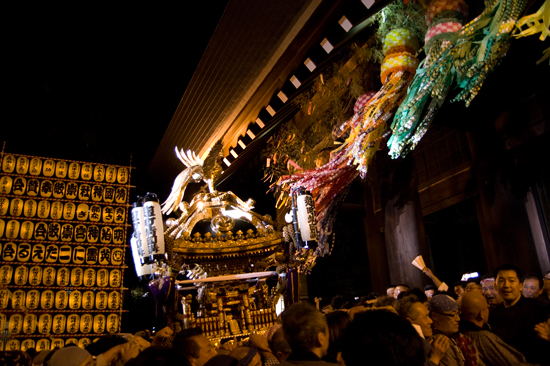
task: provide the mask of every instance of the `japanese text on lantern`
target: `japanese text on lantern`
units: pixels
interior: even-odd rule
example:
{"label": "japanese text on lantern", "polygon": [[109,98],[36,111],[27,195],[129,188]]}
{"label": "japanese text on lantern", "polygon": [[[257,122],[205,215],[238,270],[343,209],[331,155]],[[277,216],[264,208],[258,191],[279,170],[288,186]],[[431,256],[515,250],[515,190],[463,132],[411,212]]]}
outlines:
{"label": "japanese text on lantern", "polygon": [[4,153],[0,154],[0,329],[10,331],[7,340],[0,340],[0,350],[25,350],[32,347],[42,350],[73,343],[82,347],[104,332],[119,333],[121,324],[124,263],[128,219],[130,178],[131,167],[108,165]]}

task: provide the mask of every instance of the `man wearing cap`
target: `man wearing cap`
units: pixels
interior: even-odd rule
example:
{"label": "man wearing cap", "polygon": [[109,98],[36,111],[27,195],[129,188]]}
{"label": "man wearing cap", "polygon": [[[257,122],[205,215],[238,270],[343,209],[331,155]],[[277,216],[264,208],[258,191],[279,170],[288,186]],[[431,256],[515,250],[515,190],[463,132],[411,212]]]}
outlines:
{"label": "man wearing cap", "polygon": [[502,340],[522,353],[526,358],[528,362],[545,364],[550,361],[550,356],[546,350],[548,346],[547,342],[538,337],[534,329],[536,325],[547,321],[548,315],[543,306],[536,299],[529,299],[522,296],[521,271],[516,267],[509,264],[498,266],[493,273],[496,280],[496,288],[503,301],[500,305],[493,309],[491,313],[490,324],[495,334],[499,336]]}
{"label": "man wearing cap", "polygon": [[441,294],[433,296],[431,300],[428,304],[428,309],[430,312],[430,317],[433,321],[432,327],[434,336],[438,335],[438,334],[447,338],[449,342],[449,347],[444,357],[440,360],[440,365],[447,366],[464,366],[464,357],[454,340],[459,330],[459,322],[460,320],[457,302],[448,295]]}

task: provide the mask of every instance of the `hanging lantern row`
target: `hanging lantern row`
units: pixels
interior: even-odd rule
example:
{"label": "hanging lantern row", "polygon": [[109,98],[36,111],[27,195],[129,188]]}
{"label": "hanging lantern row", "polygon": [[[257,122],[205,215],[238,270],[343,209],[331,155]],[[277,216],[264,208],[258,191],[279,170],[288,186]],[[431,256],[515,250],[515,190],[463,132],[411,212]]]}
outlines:
{"label": "hanging lantern row", "polygon": [[114,223],[121,224],[125,222],[126,214],[126,207],[99,206],[98,204],[91,205],[84,203],[77,204],[70,202],[65,203],[58,201],[51,202],[46,200],[37,201],[33,200],[23,200],[19,198],[14,198],[10,199],[6,197],[0,197],[0,216],[11,216],[16,217],[23,216],[27,218],[32,218],[36,216],[43,219],[64,220],[92,221],[93,222]]}
{"label": "hanging lantern row", "polygon": [[62,160],[56,161],[49,159],[43,160],[35,157],[30,159],[24,156],[20,156],[16,159],[14,155],[5,155],[2,164],[2,171],[6,173],[27,174],[35,176],[55,177],[64,179],[67,178],[72,179],[93,180],[97,182],[103,182],[125,184],[128,182],[129,175],[129,171],[127,167],[121,167],[94,165],[87,163],[67,162]]}
{"label": "hanging lantern row", "polygon": [[[53,309],[62,310],[68,309],[75,310],[96,310],[119,310],[121,302],[121,292],[113,291],[108,292],[104,291],[97,291],[99,292],[74,290],[70,291],[62,290],[55,292],[51,290],[46,290],[41,292],[37,290],[31,290],[27,292],[23,290],[17,290],[13,292],[3,288],[0,292],[0,309],[7,309],[11,303],[12,310],[49,310]],[[6,315],[0,313],[0,317]]]}
{"label": "hanging lantern row", "polygon": [[64,340],[61,338],[43,338],[36,341],[36,342],[32,339],[26,339],[20,342],[20,341],[16,339],[12,339],[6,342],[4,347],[4,342],[0,339],[0,350],[11,351],[20,350],[25,351],[30,348],[35,348],[38,352],[46,350],[52,350],[55,348],[61,348],[65,346],[74,345],[84,348],[89,345],[92,341],[88,338],[80,338],[82,339],[70,338]]}
{"label": "hanging lantern row", "polygon": [[104,244],[123,244],[125,231],[123,227],[115,227],[105,226],[99,227],[95,225],[91,225],[87,226],[83,224],[64,224],[56,222],[46,223],[48,222],[39,222],[25,221],[21,223],[17,220],[10,220],[6,222],[0,218],[0,238],[14,240],[16,239],[46,241],[44,240],[82,243],[86,242],[91,243],[97,243],[98,241]]}
{"label": "hanging lantern row", "polygon": [[126,203],[127,193],[126,187],[118,187],[98,185],[99,184],[91,185],[86,183],[66,182],[56,180],[52,180],[27,179],[23,177],[15,177],[3,176],[0,180],[0,194],[26,195],[32,197],[63,199],[86,201],[105,202],[110,203],[114,202],[122,204]]}
{"label": "hanging lantern row", "polygon": [[103,333],[106,331],[109,333],[115,333],[119,331],[119,316],[113,313],[106,316],[103,314],[98,314],[94,316],[88,313],[81,315],[75,314],[71,314],[67,316],[63,314],[43,314],[39,316],[32,314],[13,314],[8,318],[4,314],[0,314],[0,324],[4,330],[7,325],[8,332],[13,335],[22,334],[32,335],[37,331],[41,334],[60,334],[67,333],[71,334],[79,332],[83,334],[96,333]]}
{"label": "hanging lantern row", "polygon": [[[97,270],[90,268],[83,269],[78,267],[71,270],[65,267],[60,268],[56,271],[55,267],[47,267],[43,269],[38,266],[31,267],[30,271],[26,266],[19,266],[14,271],[12,266],[5,265],[0,268],[0,285],[9,285],[13,279],[14,284],[18,286],[22,286],[26,285],[39,286],[41,281],[44,286],[58,286],[63,287],[70,286],[81,286],[92,287],[97,283],[97,287],[120,287],[122,275],[120,269],[114,269],[110,270],[103,268]],[[0,291],[8,291],[4,289]]]}
{"label": "hanging lantern row", "polygon": [[82,246],[60,245],[50,244],[48,245],[40,244],[18,243],[9,242],[4,244],[0,243],[0,257],[2,261],[9,262],[15,261],[24,262],[44,263],[79,264],[96,265],[94,264],[119,266],[123,264],[124,256],[124,252],[122,248],[116,248],[89,246],[85,248]]}

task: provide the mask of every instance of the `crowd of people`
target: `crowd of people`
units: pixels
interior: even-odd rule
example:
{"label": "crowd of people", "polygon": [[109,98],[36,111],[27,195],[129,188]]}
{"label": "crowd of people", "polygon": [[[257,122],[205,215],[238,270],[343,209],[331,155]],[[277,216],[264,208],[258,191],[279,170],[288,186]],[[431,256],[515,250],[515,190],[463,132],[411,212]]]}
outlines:
{"label": "crowd of people", "polygon": [[346,304],[340,296],[333,299],[331,307],[319,309],[307,301],[298,302],[287,308],[281,315],[278,323],[263,334],[251,334],[245,342],[227,342],[216,349],[199,328],[184,329],[177,333],[167,327],[152,336],[145,332],[127,336],[106,336],[84,349],[74,346],[37,353],[32,360],[33,365],[64,366],[173,366],[270,366],[278,364],[282,366],[378,365],[436,365],[449,366],[550,364],[550,325],[549,316],[550,272],[542,279],[535,275],[522,275],[521,270],[512,265],[501,265],[491,275],[453,284],[452,288],[442,282],[427,268],[423,270],[435,283],[422,289],[403,284],[388,287],[386,295],[378,296],[374,294],[359,304]]}

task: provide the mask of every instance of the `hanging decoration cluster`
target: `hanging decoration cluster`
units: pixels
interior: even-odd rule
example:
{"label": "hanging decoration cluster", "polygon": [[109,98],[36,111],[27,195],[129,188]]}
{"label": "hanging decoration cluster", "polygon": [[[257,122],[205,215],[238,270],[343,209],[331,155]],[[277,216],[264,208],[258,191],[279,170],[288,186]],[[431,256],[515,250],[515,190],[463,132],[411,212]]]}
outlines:
{"label": "hanging decoration cluster", "polygon": [[[320,79],[315,85],[315,91],[301,97],[300,104],[312,115],[318,107],[319,124],[326,123],[332,126],[332,139],[344,141],[341,146],[331,152],[329,161],[313,169],[303,170],[297,165],[286,175],[274,176],[279,208],[287,204],[289,193],[293,188],[302,187],[310,191],[314,199],[319,231],[317,256],[329,252],[326,245],[338,203],[345,196],[346,188],[358,175],[365,179],[370,164],[384,139],[388,137],[389,154],[393,159],[404,156],[416,147],[432,123],[436,114],[453,88],[452,102],[463,101],[467,108],[477,95],[486,79],[496,68],[508,50],[517,24],[516,38],[541,32],[541,41],[549,35],[550,5],[548,0],[539,11],[531,16],[518,20],[526,5],[526,0],[488,0],[482,13],[467,24],[468,6],[464,0],[433,0],[422,4],[425,9],[411,3],[393,2],[376,15],[378,26],[375,39],[382,40],[383,59],[380,69],[381,86],[377,92],[363,93],[356,101],[353,117],[342,122],[342,115],[348,113],[349,101],[335,108],[328,102],[319,107],[319,101],[329,96],[335,100],[342,97],[342,82],[335,84]],[[422,36],[425,43],[424,49],[426,56],[420,65],[417,57],[420,46],[418,40]],[[370,50],[369,55],[375,60],[380,52]],[[304,142],[308,135],[304,129],[304,136],[300,140]],[[315,141],[328,141],[326,136]],[[329,115],[330,122],[323,121]],[[333,116],[326,111],[334,110]],[[520,30],[525,24],[529,28]],[[373,85],[365,81],[362,85]]]}

